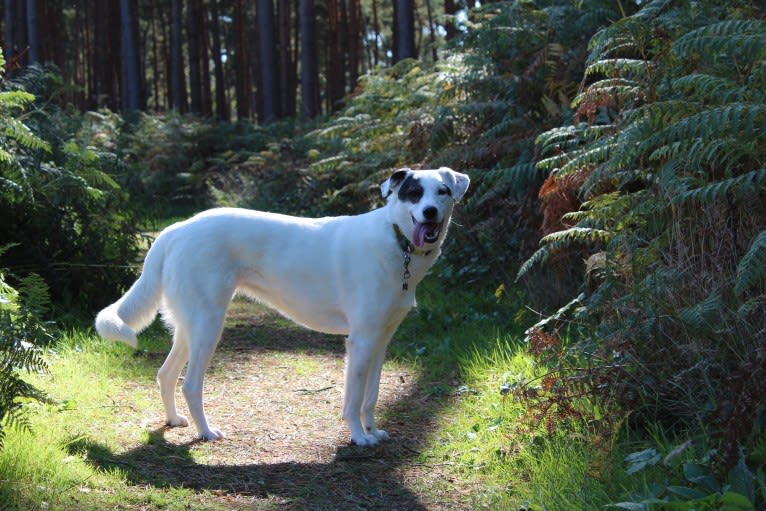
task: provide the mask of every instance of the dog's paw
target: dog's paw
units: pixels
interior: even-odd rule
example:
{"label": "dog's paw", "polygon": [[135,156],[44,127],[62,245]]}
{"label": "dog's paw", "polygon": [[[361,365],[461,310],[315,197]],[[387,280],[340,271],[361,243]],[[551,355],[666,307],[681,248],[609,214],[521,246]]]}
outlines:
{"label": "dog's paw", "polygon": [[352,443],[362,447],[369,447],[374,446],[378,444],[380,439],[376,435],[372,434],[363,434],[356,436],[352,436]]}
{"label": "dog's paw", "polygon": [[225,435],[218,429],[212,428],[204,432],[200,432],[198,436],[200,440],[205,441],[214,441],[218,440],[223,439]]}
{"label": "dog's paw", "polygon": [[170,427],[187,427],[189,424],[187,417],[183,415],[178,415],[173,418],[168,418],[166,421],[166,425]]}
{"label": "dog's paw", "polygon": [[368,433],[374,436],[379,440],[384,441],[389,439],[390,438],[388,433],[384,430],[380,429],[376,429],[371,431]]}

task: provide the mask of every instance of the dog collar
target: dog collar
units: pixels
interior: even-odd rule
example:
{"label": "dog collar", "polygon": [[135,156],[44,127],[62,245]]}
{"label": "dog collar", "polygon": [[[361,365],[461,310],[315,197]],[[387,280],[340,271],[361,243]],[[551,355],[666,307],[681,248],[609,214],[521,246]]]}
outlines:
{"label": "dog collar", "polygon": [[408,279],[410,278],[409,265],[411,259],[411,255],[423,256],[427,256],[431,254],[433,250],[421,250],[416,248],[412,243],[402,232],[399,226],[394,223],[393,228],[397,242],[403,253],[404,259],[403,265],[404,269],[402,276],[402,290],[408,290]]}
{"label": "dog collar", "polygon": [[403,252],[414,255],[421,256],[426,256],[430,255],[433,251],[432,249],[426,250],[417,249],[407,237],[402,233],[401,228],[397,224],[393,224],[393,229],[398,243]]}

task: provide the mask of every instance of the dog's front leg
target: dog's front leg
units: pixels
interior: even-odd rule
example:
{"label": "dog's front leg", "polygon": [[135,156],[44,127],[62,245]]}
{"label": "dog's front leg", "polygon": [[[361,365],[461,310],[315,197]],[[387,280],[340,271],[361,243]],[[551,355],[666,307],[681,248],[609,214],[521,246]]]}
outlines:
{"label": "dog's front leg", "polygon": [[377,429],[375,424],[374,413],[378,398],[380,381],[382,368],[385,358],[387,342],[377,345],[367,378],[362,407],[362,413],[361,417],[365,431],[380,440],[386,440],[390,437],[387,432],[381,429]]}
{"label": "dog's front leg", "polygon": [[352,442],[360,446],[371,446],[377,444],[380,438],[374,434],[365,432],[361,418],[363,400],[368,380],[374,368],[377,364],[377,352],[378,343],[368,337],[356,334],[353,331],[346,341],[346,360],[345,391],[343,417],[350,429]]}

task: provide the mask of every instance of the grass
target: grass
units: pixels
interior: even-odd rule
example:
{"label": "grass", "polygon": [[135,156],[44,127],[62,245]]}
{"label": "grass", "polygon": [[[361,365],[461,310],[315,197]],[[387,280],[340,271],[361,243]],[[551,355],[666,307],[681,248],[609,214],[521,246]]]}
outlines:
{"label": "grass", "polygon": [[483,509],[594,509],[605,505],[619,489],[606,451],[571,424],[551,436],[525,421],[526,408],[500,392],[501,384],[531,379],[538,370],[519,342],[524,327],[523,314],[514,313],[515,303],[498,303],[494,295],[442,289],[432,282],[419,289],[419,308],[408,316],[392,343],[385,371],[378,417],[394,439],[371,451],[347,446],[347,433],[338,419],[342,401],[343,343],[340,337],[310,333],[249,302],[237,299],[231,308],[223,340],[205,383],[210,416],[229,425],[225,442],[193,443],[190,428],[164,429],[154,378],[170,343],[168,333],[156,325],[140,337],[140,351],[99,340],[88,330],[70,332],[48,356],[51,374],[30,376],[31,382],[48,392],[50,403],[29,403],[32,432],[10,431],[0,457],[0,509],[306,509]]}
{"label": "grass", "polygon": [[50,401],[46,403],[29,403],[32,431],[11,431],[0,454],[0,507],[10,509],[78,509],[137,508],[146,504],[165,509],[186,509],[183,505],[174,506],[173,502],[196,500],[194,493],[183,489],[137,488],[128,484],[125,472],[116,467],[108,470],[98,470],[88,463],[82,445],[91,440],[109,446],[118,446],[127,442],[140,441],[142,432],[123,420],[125,410],[148,410],[154,400],[148,393],[131,387],[130,381],[150,378],[146,366],[126,348],[116,344],[107,344],[96,340],[88,332],[67,334],[56,350],[49,353],[50,374],[33,376],[30,382],[46,390]]}

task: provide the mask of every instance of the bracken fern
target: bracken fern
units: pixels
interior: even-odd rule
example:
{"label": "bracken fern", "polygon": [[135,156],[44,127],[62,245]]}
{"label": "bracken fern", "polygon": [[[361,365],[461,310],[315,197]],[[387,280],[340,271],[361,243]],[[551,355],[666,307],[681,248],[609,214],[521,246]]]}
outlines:
{"label": "bracken fern", "polygon": [[[738,460],[737,442],[745,442],[757,421],[757,411],[766,405],[764,353],[766,268],[766,100],[765,88],[766,23],[759,20],[725,19],[732,12],[724,6],[703,11],[681,3],[654,0],[636,14],[615,23],[592,38],[588,63],[579,93],[572,104],[576,112],[571,125],[552,129],[537,137],[540,170],[550,173],[549,180],[565,180],[574,173],[587,175],[579,187],[580,206],[560,213],[562,230],[543,236],[539,250],[521,266],[519,277],[550,261],[551,254],[569,250],[581,254],[584,246],[592,247],[582,257],[601,268],[597,279],[586,282],[591,292],[577,314],[578,333],[570,355],[557,363],[578,365],[585,353],[603,362],[592,367],[593,393],[629,409],[643,411],[639,416],[672,423],[705,424],[717,431],[724,463]],[[733,392],[742,397],[735,407],[728,401]]]}

